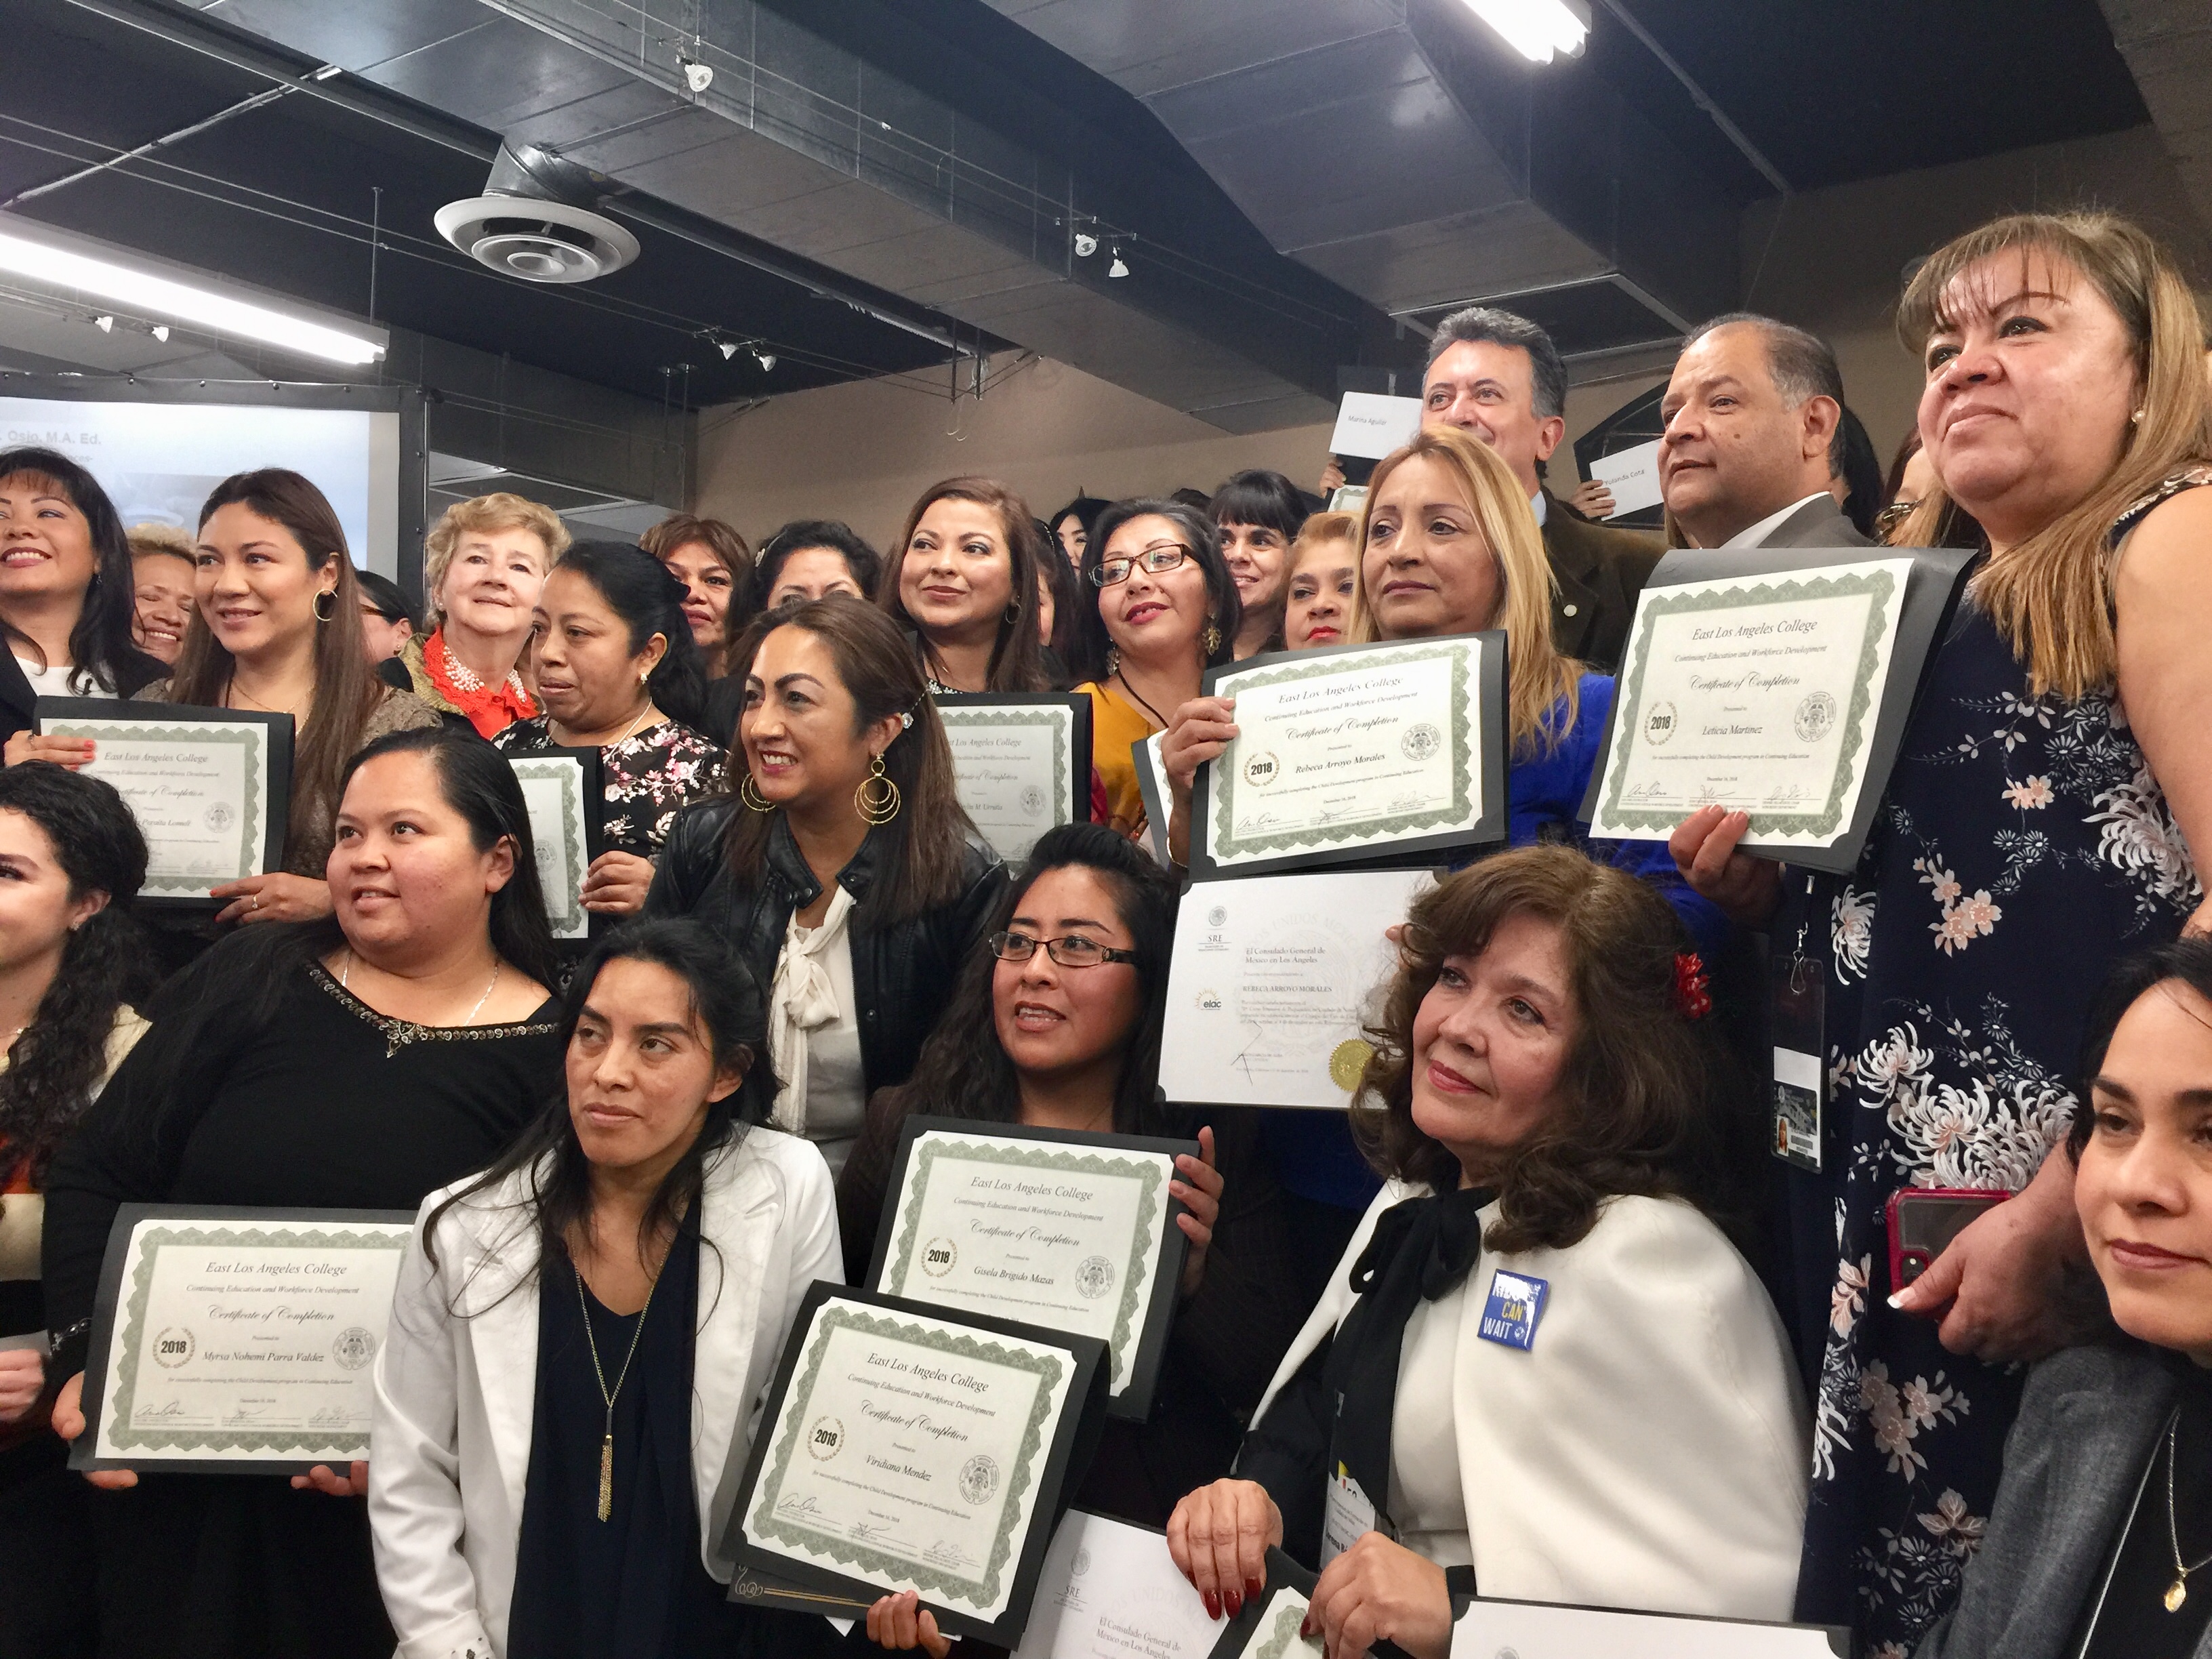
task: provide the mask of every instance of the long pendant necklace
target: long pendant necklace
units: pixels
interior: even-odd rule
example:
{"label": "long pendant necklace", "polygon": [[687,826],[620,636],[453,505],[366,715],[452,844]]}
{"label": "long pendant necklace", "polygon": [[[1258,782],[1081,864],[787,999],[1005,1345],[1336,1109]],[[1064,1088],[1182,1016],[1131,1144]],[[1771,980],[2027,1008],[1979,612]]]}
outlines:
{"label": "long pendant necklace", "polygon": [[1141,695],[1136,692],[1123,670],[1117,669],[1115,677],[1119,679],[1128,694],[1164,732],[1170,724]]}
{"label": "long pendant necklace", "polygon": [[2169,1613],[2178,1612],[2184,1605],[2187,1598],[2186,1580],[2190,1575],[2212,1564],[2212,1554],[2191,1565],[2184,1565],[2179,1543],[2175,1478],[2179,1411],[2178,1407],[2169,1425],[2166,1439],[2169,1540],[2177,1576],[2163,1596],[2163,1604]]}
{"label": "long pendant necklace", "polygon": [[571,1261],[592,1362],[606,1413],[601,1453],[596,1518],[603,1523],[611,1518],[612,1498],[613,1449],[613,1427],[615,1406],[636,1352],[657,1284],[658,1273],[650,1285],[621,1369],[611,1390],[607,1388],[586,1303],[584,1279]]}

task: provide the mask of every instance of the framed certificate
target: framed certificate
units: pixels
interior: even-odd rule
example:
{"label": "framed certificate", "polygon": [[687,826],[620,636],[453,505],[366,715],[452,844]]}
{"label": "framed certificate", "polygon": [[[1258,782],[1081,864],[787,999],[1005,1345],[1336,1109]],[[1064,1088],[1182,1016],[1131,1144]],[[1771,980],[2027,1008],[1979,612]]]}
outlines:
{"label": "framed certificate", "polygon": [[1350,1104],[1371,1051],[1363,1032],[1380,1012],[1370,1006],[1387,987],[1398,959],[1384,930],[1404,921],[1413,898],[1436,879],[1433,871],[1319,872],[1193,882],[1179,907],[1170,961],[1158,1089],[1163,1100],[1188,1106],[1257,1106],[1343,1109]]}
{"label": "framed certificate", "polygon": [[1210,1659],[1324,1659],[1324,1643],[1318,1633],[1308,1638],[1299,1634],[1319,1578],[1279,1549],[1270,1547],[1264,1559],[1265,1589],[1259,1596],[1248,1600],[1240,1612],[1230,1619],[1212,1650]]}
{"label": "framed certificate", "polygon": [[1205,693],[1235,698],[1238,734],[1218,759],[1203,764],[1195,782],[1193,874],[1249,874],[1350,862],[1406,861],[1504,839],[1507,834],[1505,635],[1493,632],[1269,654],[1206,673]]}
{"label": "framed certificate", "polygon": [[582,905],[580,890],[589,866],[602,849],[603,799],[600,779],[600,752],[595,748],[558,748],[511,755],[509,758],[528,808],[538,872],[554,938],[565,941],[582,941],[590,936],[592,916]]}
{"label": "framed certificate", "polygon": [[1888,776],[1918,682],[1972,555],[1960,549],[1670,552],[1642,593],[1623,661],[1605,757],[1590,798],[1593,836],[1663,841],[1689,813],[1710,804],[1750,813],[1743,848],[1842,873],[1855,868]]}
{"label": "framed certificate", "polygon": [[867,1283],[877,1291],[963,1313],[981,1313],[1100,1340],[1108,1345],[1108,1413],[1140,1422],[1148,1418],[1188,1241],[1174,1219],[1185,1207],[1168,1192],[1177,1154],[1199,1155],[1199,1143],[915,1116],[904,1124]]}
{"label": "framed certificate", "polygon": [[1087,1459],[1101,1422],[1106,1358],[1103,1342],[974,1315],[953,1317],[917,1304],[818,1281],[803,1300],[749,1456],[732,1517],[734,1553],[751,1589],[732,1595],[809,1612],[848,1613],[885,1594],[914,1589],[949,1633],[979,1636],[1006,1648],[1019,1641],[1066,1485]]}
{"label": "framed certificate", "polygon": [[280,868],[287,829],[295,726],[291,714],[90,698],[40,696],[35,708],[35,729],[41,734],[94,739],[96,757],[82,770],[112,784],[130,805],[147,842],[150,859],[138,902],[155,905],[215,907],[210,888]]}
{"label": "framed certificate", "polygon": [[1057,1528],[1045,1562],[1025,1632],[1012,1659],[1208,1659],[1220,1632],[1197,1592],[1175,1566],[1163,1532],[1071,1508]]}
{"label": "framed certificate", "polygon": [[383,1340],[403,1252],[413,1231],[413,1213],[126,1205],[119,1207],[104,1259],[82,1399],[88,1425],[70,1453],[72,1468],[268,1474],[366,1458],[373,1408],[372,1364]]}
{"label": "framed certificate", "polygon": [[1452,1659],[1491,1659],[1502,1651],[1514,1651],[1530,1659],[1612,1659],[1631,1653],[1641,1659],[1847,1659],[1852,1650],[1849,1627],[1790,1625],[1477,1598],[1454,1625]]}
{"label": "framed certificate", "polygon": [[1025,860],[1034,842],[1052,827],[1089,819],[1092,706],[1088,696],[1026,696],[1000,694],[940,695],[934,700],[951,750],[959,801],[988,843],[1011,866]]}

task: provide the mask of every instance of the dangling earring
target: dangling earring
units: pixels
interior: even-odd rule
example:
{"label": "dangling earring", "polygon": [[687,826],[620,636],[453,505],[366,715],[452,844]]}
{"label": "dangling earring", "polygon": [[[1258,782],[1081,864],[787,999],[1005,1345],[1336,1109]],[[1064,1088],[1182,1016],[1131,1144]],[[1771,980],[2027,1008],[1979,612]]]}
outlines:
{"label": "dangling earring", "polygon": [[1223,640],[1219,628],[1209,619],[1201,635],[1202,654],[1208,661],[1218,651]]}
{"label": "dangling earring", "polygon": [[742,777],[738,793],[742,804],[750,811],[758,813],[765,813],[773,810],[773,805],[760,794],[754,776],[748,769]]}
{"label": "dangling earring", "polygon": [[1119,672],[1121,665],[1121,654],[1117,646],[1109,645],[1105,654],[1105,663],[1107,678],[1111,678]]}
{"label": "dangling earring", "polygon": [[879,826],[889,823],[897,816],[902,805],[901,794],[896,785],[886,776],[882,757],[873,757],[872,774],[855,789],[854,802],[857,813],[871,826]]}
{"label": "dangling earring", "polygon": [[[335,613],[335,589],[319,591],[310,605],[317,623],[326,623],[331,620]],[[324,605],[325,599],[331,602],[327,610]]]}
{"label": "dangling earring", "polygon": [[1004,625],[1013,626],[1019,623],[1021,613],[1018,602],[1010,603],[1003,618]]}

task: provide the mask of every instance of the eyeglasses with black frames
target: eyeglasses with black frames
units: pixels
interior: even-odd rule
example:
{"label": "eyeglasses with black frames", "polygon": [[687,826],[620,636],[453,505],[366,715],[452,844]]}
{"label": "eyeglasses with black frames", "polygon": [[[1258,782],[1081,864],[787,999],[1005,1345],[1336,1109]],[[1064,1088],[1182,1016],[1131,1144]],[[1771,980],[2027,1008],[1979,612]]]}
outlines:
{"label": "eyeglasses with black frames", "polygon": [[1084,936],[1073,934],[1049,939],[1038,939],[1020,933],[1004,930],[991,936],[988,943],[994,956],[1002,961],[1024,962],[1030,959],[1040,945],[1045,948],[1053,962],[1065,968],[1086,968],[1109,963],[1133,963],[1138,959],[1135,951],[1109,947]]}

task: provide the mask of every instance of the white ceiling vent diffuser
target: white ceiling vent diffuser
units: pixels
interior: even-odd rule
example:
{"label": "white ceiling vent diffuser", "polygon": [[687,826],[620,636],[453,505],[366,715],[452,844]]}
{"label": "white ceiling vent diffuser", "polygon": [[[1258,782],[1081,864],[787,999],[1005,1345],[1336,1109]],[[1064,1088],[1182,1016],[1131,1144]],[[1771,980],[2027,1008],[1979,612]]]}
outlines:
{"label": "white ceiling vent diffuser", "polygon": [[535,146],[502,144],[482,196],[447,204],[435,214],[435,226],[447,240],[482,264],[506,275],[537,283],[586,283],[618,270],[635,260],[641,247],[631,232],[592,209],[612,181]]}

